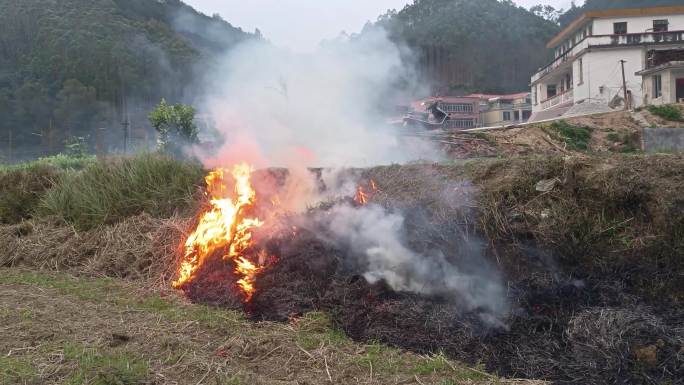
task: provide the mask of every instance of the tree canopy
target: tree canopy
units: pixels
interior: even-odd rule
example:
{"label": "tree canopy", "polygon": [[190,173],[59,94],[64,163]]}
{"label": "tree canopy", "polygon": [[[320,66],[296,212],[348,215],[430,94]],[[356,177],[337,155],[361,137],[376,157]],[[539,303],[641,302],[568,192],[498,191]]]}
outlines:
{"label": "tree canopy", "polygon": [[198,72],[218,55],[241,41],[257,37],[236,28],[220,18],[203,15],[178,0],[63,0],[55,1],[33,0],[0,0],[0,148],[4,150],[11,134],[16,154],[21,155],[21,148],[35,148],[41,155],[61,150],[65,139],[71,136],[86,136],[97,128],[104,128],[108,136],[104,138],[110,148],[117,148],[121,122],[129,121],[133,130],[146,123],[146,113],[163,97],[176,101],[187,101],[202,85]]}
{"label": "tree canopy", "polygon": [[544,45],[559,29],[557,24],[516,5],[510,0],[415,0],[400,11],[390,11],[379,17],[375,24],[367,25],[365,29],[383,27],[388,30],[391,38],[407,44],[418,54],[417,60],[425,75],[436,84],[447,86],[449,92],[485,91],[490,92],[513,92],[527,89],[531,74],[550,59]]}

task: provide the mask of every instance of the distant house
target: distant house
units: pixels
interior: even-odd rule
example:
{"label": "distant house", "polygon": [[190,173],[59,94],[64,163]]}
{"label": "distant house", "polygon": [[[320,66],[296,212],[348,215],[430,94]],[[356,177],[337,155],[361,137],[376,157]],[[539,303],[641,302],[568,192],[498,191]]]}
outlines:
{"label": "distant house", "polygon": [[444,97],[432,97],[426,98],[412,102],[410,111],[403,121],[408,125],[417,126],[428,129],[438,129],[445,128],[458,130],[478,127],[480,124],[480,98],[474,97],[462,97],[446,96]]}
{"label": "distant house", "polygon": [[[684,97],[684,54],[684,6],[630,8],[587,12],[571,23],[548,43],[547,47],[555,50],[555,59],[532,76],[531,85],[533,115],[531,120],[541,120],[572,114],[589,113],[623,107],[625,102],[633,108],[649,103],[671,102]],[[624,93],[621,62],[623,59],[628,101],[624,101]]]}
{"label": "distant house", "polygon": [[644,103],[656,105],[675,103],[677,102],[684,103],[684,40],[678,49],[656,49],[648,51],[646,64],[644,69],[636,73],[637,76],[641,76],[643,80]]}
{"label": "distant house", "polygon": [[524,93],[508,94],[472,94],[467,96],[472,97],[480,98],[480,120],[481,126],[487,127],[498,126],[502,126],[526,122],[530,117],[532,113],[531,95],[529,91]]}

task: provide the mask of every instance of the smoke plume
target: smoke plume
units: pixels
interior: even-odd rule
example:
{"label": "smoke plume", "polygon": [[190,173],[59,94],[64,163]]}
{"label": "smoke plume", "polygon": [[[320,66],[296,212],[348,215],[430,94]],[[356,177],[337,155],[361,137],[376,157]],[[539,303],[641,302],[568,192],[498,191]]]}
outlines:
{"label": "smoke plume", "polygon": [[216,122],[224,144],[213,154],[199,154],[209,166],[222,165],[247,160],[258,166],[317,167],[365,166],[423,159],[439,159],[438,153],[430,143],[401,136],[401,127],[388,124],[389,113],[397,103],[397,94],[410,83],[417,81],[406,62],[407,52],[390,41],[384,32],[378,31],[359,36],[351,41],[328,43],[312,53],[303,54],[286,51],[262,41],[248,41],[230,52],[217,73],[212,74],[214,87],[204,106]]}
{"label": "smoke plume", "polygon": [[[290,170],[287,182],[277,193],[284,209],[291,211],[302,211],[315,203],[353,194],[357,181],[341,177],[343,168],[439,159],[439,153],[430,142],[403,135],[401,126],[387,124],[402,89],[414,89],[417,79],[405,60],[409,55],[406,50],[391,42],[382,30],[374,30],[345,42],[331,42],[308,54],[291,53],[260,41],[249,41],[234,49],[225,59],[220,71],[212,74],[214,87],[204,106],[216,123],[222,142],[215,152],[198,154],[208,167],[222,167],[246,161],[258,168],[284,166]],[[448,297],[460,303],[465,310],[483,309],[488,314],[501,314],[505,309],[505,293],[498,276],[490,269],[477,267],[483,263],[481,253],[465,236],[461,249],[449,251],[468,258],[460,258],[461,264],[456,264],[441,251],[416,252],[408,245],[404,215],[398,212],[391,212],[378,205],[360,207],[340,203],[317,215],[310,216],[306,224],[327,241],[349,252],[347,264],[355,265],[370,284],[383,280],[396,291]],[[314,178],[308,167],[324,167],[323,171]],[[320,190],[321,182],[327,187]]]}

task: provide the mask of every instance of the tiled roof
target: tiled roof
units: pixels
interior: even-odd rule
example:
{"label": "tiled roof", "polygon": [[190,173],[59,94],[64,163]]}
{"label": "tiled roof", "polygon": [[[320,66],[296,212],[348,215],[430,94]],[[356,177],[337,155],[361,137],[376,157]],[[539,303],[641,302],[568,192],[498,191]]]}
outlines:
{"label": "tiled roof", "polygon": [[474,97],[482,99],[491,99],[495,98],[506,99],[516,99],[528,97],[530,94],[530,92],[520,92],[522,93],[506,94],[484,94],[480,93],[468,95],[468,97]]}

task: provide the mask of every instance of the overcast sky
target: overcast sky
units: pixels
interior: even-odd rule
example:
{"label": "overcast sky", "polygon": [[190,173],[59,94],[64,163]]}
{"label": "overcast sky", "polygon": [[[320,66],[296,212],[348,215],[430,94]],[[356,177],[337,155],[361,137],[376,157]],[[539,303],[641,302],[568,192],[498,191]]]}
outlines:
{"label": "overcast sky", "polygon": [[[413,0],[247,0],[184,0],[203,13],[210,15],[217,13],[232,24],[247,31],[252,31],[256,28],[260,29],[266,38],[275,44],[299,51],[310,51],[323,39],[335,38],[342,30],[350,33],[359,31],[368,20],[373,21],[388,9],[399,9]],[[567,8],[571,0],[513,0],[518,4],[527,7],[540,3],[549,4],[559,8]],[[575,2],[580,4],[582,0]]]}

